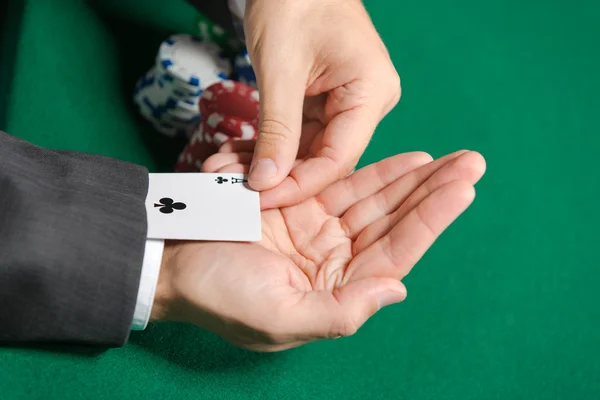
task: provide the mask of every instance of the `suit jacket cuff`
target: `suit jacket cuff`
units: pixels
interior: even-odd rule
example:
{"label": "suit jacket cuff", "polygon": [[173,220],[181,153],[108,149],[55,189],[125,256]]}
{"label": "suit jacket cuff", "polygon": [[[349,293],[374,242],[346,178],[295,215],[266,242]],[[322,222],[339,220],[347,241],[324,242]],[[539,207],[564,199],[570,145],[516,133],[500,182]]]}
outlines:
{"label": "suit jacket cuff", "polygon": [[130,335],[140,281],[147,233],[147,219],[145,205],[148,187],[148,171],[140,166],[98,155],[44,149],[0,132],[0,302],[0,342],[48,342],[77,343],[112,347],[124,345]]}

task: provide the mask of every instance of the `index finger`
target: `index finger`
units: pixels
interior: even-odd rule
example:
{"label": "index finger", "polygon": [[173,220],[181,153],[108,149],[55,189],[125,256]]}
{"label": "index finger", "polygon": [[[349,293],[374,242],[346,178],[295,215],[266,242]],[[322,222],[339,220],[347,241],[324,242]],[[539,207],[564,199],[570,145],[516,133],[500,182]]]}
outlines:
{"label": "index finger", "polygon": [[277,186],[261,193],[261,207],[264,209],[289,206],[297,204],[319,193],[336,181],[344,178],[352,171],[370,141],[379,119],[366,105],[360,105],[333,117],[326,126],[321,148],[316,155],[304,161],[292,169],[289,175]]}

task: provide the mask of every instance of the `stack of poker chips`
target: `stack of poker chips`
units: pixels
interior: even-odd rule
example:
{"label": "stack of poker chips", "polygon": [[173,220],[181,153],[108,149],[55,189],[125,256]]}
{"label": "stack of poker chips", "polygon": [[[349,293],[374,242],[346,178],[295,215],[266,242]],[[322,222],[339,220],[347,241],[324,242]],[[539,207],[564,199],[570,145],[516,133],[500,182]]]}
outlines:
{"label": "stack of poker chips", "polygon": [[231,140],[243,140],[256,139],[259,116],[259,96],[257,90],[240,82],[227,80],[212,85],[203,92],[199,101],[200,111],[204,117],[194,131],[188,144],[180,155],[175,168],[175,172],[196,172],[201,171],[202,163],[205,159],[219,150],[220,146]]}
{"label": "stack of poker chips", "polygon": [[235,73],[237,80],[247,85],[252,87],[257,88],[256,77],[255,73],[252,66],[250,58],[248,54],[247,50],[242,50],[236,57],[234,63],[234,67]]}
{"label": "stack of poker chips", "polygon": [[184,136],[189,138],[200,122],[201,118],[199,106],[199,99],[204,90],[215,83],[228,79],[232,72],[231,64],[215,44],[201,41],[191,35],[173,35],[161,43],[157,56],[155,64],[146,75],[139,79],[134,90],[134,102],[137,106],[141,115],[152,124],[157,131],[167,136],[172,137]]}

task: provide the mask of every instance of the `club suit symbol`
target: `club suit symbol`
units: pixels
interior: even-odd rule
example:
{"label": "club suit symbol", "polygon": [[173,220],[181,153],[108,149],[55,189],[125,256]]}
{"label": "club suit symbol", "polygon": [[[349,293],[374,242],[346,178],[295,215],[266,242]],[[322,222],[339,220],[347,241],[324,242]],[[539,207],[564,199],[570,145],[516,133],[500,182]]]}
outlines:
{"label": "club suit symbol", "polygon": [[170,198],[161,198],[159,202],[154,204],[154,207],[160,207],[159,210],[161,213],[168,214],[173,213],[174,210],[183,210],[187,207],[185,203],[179,202],[174,202],[174,200]]}
{"label": "club suit symbol", "polygon": [[[232,184],[239,183],[243,183],[248,182],[248,180],[239,178],[231,178],[231,182]],[[221,184],[229,182],[229,179],[224,178],[219,176],[214,180],[219,184]]]}

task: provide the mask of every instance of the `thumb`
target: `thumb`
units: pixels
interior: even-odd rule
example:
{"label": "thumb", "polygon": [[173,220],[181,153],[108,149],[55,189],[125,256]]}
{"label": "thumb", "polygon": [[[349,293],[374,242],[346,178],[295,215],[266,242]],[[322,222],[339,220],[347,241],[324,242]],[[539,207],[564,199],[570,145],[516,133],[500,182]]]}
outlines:
{"label": "thumb", "polygon": [[272,63],[273,67],[266,70],[258,68],[257,75],[260,97],[260,117],[258,129],[258,137],[249,174],[249,185],[256,190],[264,190],[272,188],[281,183],[290,172],[297,155],[301,133],[303,104],[304,98],[306,77],[290,72],[294,69],[283,63]]}
{"label": "thumb", "polygon": [[351,282],[336,291],[315,291],[307,293],[291,313],[297,326],[303,328],[303,338],[333,338],[351,336],[371,317],[382,308],[389,305],[401,302],[406,298],[406,289],[402,283],[394,279],[386,278],[370,278]]}

